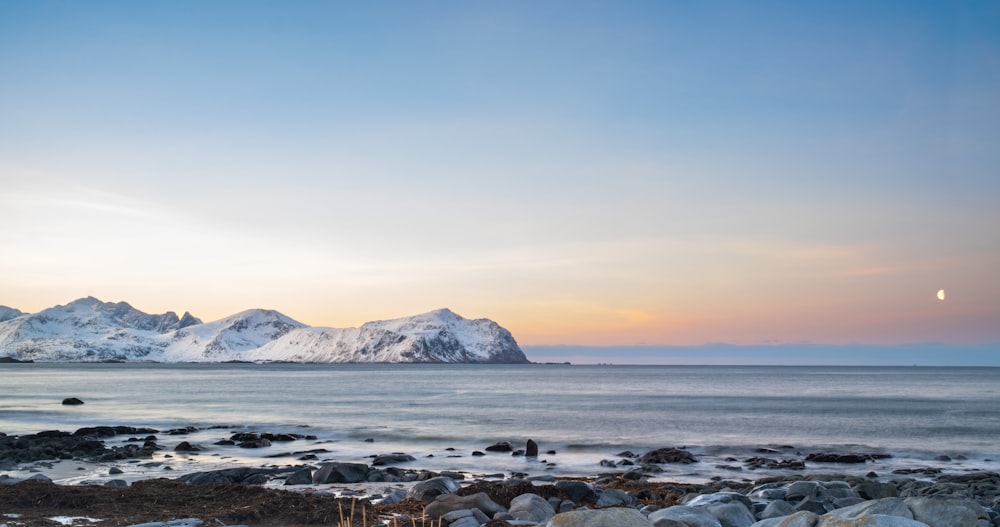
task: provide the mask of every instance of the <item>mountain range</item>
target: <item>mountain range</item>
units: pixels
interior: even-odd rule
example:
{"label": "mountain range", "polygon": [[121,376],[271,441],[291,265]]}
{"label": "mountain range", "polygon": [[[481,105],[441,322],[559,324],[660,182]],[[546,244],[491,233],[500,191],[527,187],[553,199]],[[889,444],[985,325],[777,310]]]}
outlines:
{"label": "mountain range", "polygon": [[273,310],[252,309],[206,323],[186,312],[179,318],[173,311],[158,315],[141,312],[125,302],[103,302],[91,296],[31,314],[0,305],[0,355],[23,361],[56,362],[95,361],[218,362],[226,361],[340,363],[409,362],[464,363],[527,363],[527,359],[509,331],[488,319],[468,320],[446,309],[391,320],[369,322],[355,328],[310,327]]}

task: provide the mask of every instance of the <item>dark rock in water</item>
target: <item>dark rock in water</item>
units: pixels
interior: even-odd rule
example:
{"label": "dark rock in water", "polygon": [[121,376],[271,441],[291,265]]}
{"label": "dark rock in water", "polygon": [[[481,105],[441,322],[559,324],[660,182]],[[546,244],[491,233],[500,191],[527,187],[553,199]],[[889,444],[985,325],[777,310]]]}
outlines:
{"label": "dark rock in water", "polygon": [[751,469],[763,468],[772,469],[780,469],[803,470],[805,466],[804,462],[800,460],[776,460],[771,458],[761,457],[754,457],[744,460],[744,464]]}
{"label": "dark rock in water", "polygon": [[374,458],[372,464],[376,466],[382,466],[395,463],[400,463],[414,461],[416,460],[412,455],[395,453],[393,454],[379,455]]}
{"label": "dark rock in water", "polygon": [[124,471],[117,467],[111,467],[108,472],[109,475],[115,475],[122,474],[125,472]]}
{"label": "dark rock in water", "polygon": [[66,398],[62,400],[62,405],[83,405],[84,403],[83,401],[75,397],[69,397],[71,398]]}
{"label": "dark rock in water", "polygon": [[175,452],[194,452],[201,451],[201,448],[195,445],[193,445],[187,441],[183,441],[177,445],[174,449]]}
{"label": "dark rock in water", "polygon": [[477,457],[481,456],[485,456],[485,453],[480,451],[473,451],[471,454],[472,456]]}
{"label": "dark rock in water", "polygon": [[261,438],[260,434],[254,433],[236,433],[230,436],[230,440],[236,442],[257,441]]}
{"label": "dark rock in water", "polygon": [[525,453],[526,457],[538,457],[538,445],[533,439],[528,439],[526,444]]}
{"label": "dark rock in water", "polygon": [[297,437],[296,435],[290,434],[278,434],[264,433],[261,437],[272,442],[290,442],[295,441],[302,436]]}
{"label": "dark rock in water", "polygon": [[653,463],[657,464],[666,463],[675,463],[688,464],[698,462],[698,459],[692,454],[686,450],[674,448],[661,448],[647,453],[640,457],[640,462],[645,463]]}
{"label": "dark rock in water", "polygon": [[855,464],[864,463],[869,460],[883,459],[891,456],[884,454],[845,454],[823,453],[814,453],[806,456],[806,461],[821,463],[834,463]]}
{"label": "dark rock in water", "polygon": [[365,481],[368,479],[369,468],[366,464],[333,462],[325,464],[313,474],[313,483],[319,484],[328,483],[357,483]]}
{"label": "dark rock in water", "polygon": [[503,442],[499,442],[495,444],[485,448],[486,451],[491,452],[510,452],[514,450],[510,442],[505,441]]}
{"label": "dark rock in water", "polygon": [[270,447],[272,444],[268,439],[264,438],[257,438],[259,439],[244,441],[237,445],[241,448],[245,448],[249,449],[254,448],[259,448]]}
{"label": "dark rock in water", "polygon": [[[117,435],[152,434],[160,433],[158,430],[150,428],[142,428],[123,426],[100,426],[96,427],[86,427],[78,429],[72,434],[75,436],[87,436],[112,437]],[[145,440],[156,440],[155,436],[149,436]]]}

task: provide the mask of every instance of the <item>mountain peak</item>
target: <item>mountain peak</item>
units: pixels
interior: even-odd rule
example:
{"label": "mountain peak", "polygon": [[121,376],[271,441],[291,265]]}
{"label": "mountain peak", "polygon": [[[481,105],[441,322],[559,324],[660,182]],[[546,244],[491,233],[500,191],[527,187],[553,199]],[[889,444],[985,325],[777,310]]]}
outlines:
{"label": "mountain peak", "polygon": [[446,307],[411,317],[367,323],[358,328],[339,329],[309,327],[275,310],[249,309],[212,322],[204,323],[187,312],[180,318],[173,312],[156,315],[143,313],[125,302],[104,302],[91,296],[30,315],[8,308],[0,308],[0,354],[24,360],[48,361],[145,360],[172,362],[210,362],[233,360],[318,362],[528,362],[508,331],[489,319],[467,320]]}

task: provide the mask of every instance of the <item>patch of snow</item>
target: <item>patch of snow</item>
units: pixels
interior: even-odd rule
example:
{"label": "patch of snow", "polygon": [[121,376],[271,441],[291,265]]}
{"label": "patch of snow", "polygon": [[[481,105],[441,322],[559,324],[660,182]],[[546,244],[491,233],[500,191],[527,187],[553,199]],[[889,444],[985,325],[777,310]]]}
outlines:
{"label": "patch of snow", "polygon": [[186,313],[181,319],[171,312],[161,315],[147,315],[125,303],[107,303],[88,297],[32,315],[20,315],[0,323],[0,352],[22,360],[53,361],[141,360],[172,362],[273,361],[312,362],[527,362],[510,332],[488,319],[467,320],[446,308],[409,317],[364,323],[361,327],[341,329],[307,326],[274,310],[252,309],[215,321],[204,323]]}

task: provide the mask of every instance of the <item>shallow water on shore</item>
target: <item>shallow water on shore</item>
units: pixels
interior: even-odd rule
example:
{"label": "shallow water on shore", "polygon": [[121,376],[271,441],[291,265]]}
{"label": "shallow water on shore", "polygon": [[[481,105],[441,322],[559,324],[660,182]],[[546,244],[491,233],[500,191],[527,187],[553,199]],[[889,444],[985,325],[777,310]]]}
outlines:
{"label": "shallow water on shore", "polygon": [[[813,452],[890,453],[895,457],[875,463],[829,467],[838,472],[934,467],[944,470],[1000,469],[1000,368],[757,367],[502,365],[105,364],[0,364],[0,431],[14,434],[102,425],[127,425],[162,429],[227,425],[233,429],[312,434],[318,439],[256,450],[210,446],[230,433],[225,429],[203,430],[190,437],[160,437],[160,445],[170,448],[183,438],[212,448],[191,458],[167,458],[175,470],[220,464],[297,463],[294,454],[271,459],[265,456],[321,448],[329,450],[324,456],[344,461],[365,460],[368,455],[392,452],[410,452],[420,468],[462,470],[483,473],[514,471],[584,476],[606,470],[597,463],[625,449],[638,453],[663,446],[687,446],[703,462],[669,468],[663,479],[703,480],[713,476],[764,478],[766,471],[740,474],[717,466],[735,464],[727,459],[761,456],[796,459]],[[542,461],[496,454],[472,458],[471,452],[504,440],[521,448],[528,437],[541,444]],[[61,406],[61,399],[72,396],[85,400],[84,406]],[[759,454],[757,447],[791,445],[775,454]],[[936,460],[946,454],[952,461]]]}

